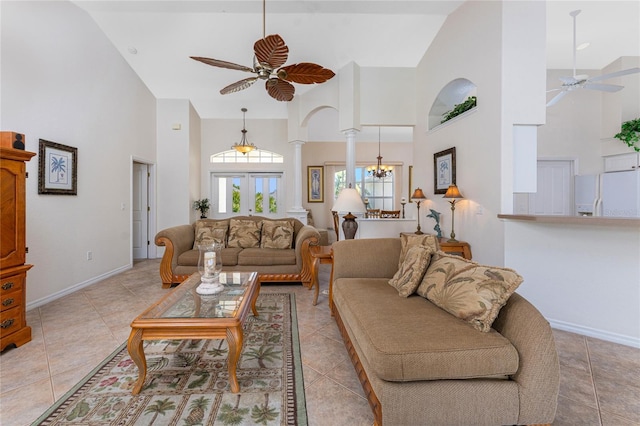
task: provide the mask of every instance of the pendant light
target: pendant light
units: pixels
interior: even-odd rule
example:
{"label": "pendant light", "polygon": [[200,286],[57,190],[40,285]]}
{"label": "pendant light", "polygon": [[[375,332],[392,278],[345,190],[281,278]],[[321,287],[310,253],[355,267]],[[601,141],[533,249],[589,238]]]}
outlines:
{"label": "pendant light", "polygon": [[382,158],[380,149],[381,141],[380,130],[379,126],[379,154],[377,158],[377,166],[371,166],[367,167],[367,172],[374,177],[381,179],[392,175],[393,166],[387,166],[382,164]]}
{"label": "pendant light", "polygon": [[231,147],[244,155],[250,152],[258,148],[253,144],[248,142],[246,136],[247,132],[245,122],[245,115],[247,111],[246,107],[241,109],[243,113],[243,124],[242,135],[240,143],[236,143]]}

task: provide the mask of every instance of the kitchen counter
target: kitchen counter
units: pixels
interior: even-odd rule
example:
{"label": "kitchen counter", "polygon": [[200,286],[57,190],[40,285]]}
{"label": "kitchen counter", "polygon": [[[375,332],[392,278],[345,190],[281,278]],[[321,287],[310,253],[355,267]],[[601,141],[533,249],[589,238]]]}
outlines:
{"label": "kitchen counter", "polygon": [[547,215],[527,215],[505,214],[498,214],[498,219],[544,223],[549,223],[575,225],[611,226],[640,227],[640,218],[605,217],[601,216],[569,216]]}

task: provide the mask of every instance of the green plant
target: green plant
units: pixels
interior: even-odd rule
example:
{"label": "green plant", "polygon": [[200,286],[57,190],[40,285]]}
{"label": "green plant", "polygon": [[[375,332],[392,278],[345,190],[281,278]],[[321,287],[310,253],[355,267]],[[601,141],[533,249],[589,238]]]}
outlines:
{"label": "green plant", "polygon": [[470,96],[463,102],[459,104],[454,105],[453,109],[444,113],[442,118],[441,124],[471,109],[477,105],[477,96]]}
{"label": "green plant", "polygon": [[210,203],[208,198],[204,198],[206,199],[197,200],[193,202],[193,206],[194,210],[200,211],[201,215],[201,218],[206,218],[206,214],[210,208]]}
{"label": "green plant", "polygon": [[640,152],[640,146],[638,143],[640,139],[640,117],[623,123],[621,126],[621,132],[615,135],[614,137],[622,141],[637,152]]}

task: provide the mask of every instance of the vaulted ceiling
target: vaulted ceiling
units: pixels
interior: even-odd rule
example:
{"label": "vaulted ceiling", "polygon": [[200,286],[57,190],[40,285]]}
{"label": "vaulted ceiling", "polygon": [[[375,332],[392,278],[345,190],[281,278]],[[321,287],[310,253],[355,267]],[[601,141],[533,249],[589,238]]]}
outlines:
{"label": "vaulted ceiling", "polygon": [[[132,1],[73,1],[88,12],[156,98],[189,99],[202,118],[241,118],[241,107],[249,108],[248,118],[283,118],[287,116],[286,103],[277,101],[268,96],[261,80],[244,91],[221,96],[219,90],[231,83],[252,75],[241,71],[216,68],[191,60],[189,56],[210,57],[252,67],[254,42],[263,35],[262,0]],[[446,19],[463,1],[412,0],[408,1],[380,0],[267,0],[266,5],[266,34],[280,34],[290,49],[287,63],[312,62],[320,64],[336,72],[352,60],[363,67],[415,67]],[[599,70],[621,56],[640,56],[640,1],[599,1],[547,1],[547,68],[570,69],[572,65],[572,20],[568,12],[577,9],[583,10],[578,19],[578,43],[589,41],[591,46],[577,54],[577,68]],[[304,93],[310,86],[296,85],[296,93]]]}

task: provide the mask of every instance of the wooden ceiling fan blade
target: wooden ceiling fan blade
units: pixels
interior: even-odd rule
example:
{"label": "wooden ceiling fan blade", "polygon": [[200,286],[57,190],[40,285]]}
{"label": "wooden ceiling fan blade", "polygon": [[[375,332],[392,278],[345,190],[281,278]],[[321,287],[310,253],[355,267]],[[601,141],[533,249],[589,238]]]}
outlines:
{"label": "wooden ceiling fan blade", "polygon": [[295,93],[295,87],[291,84],[283,80],[276,78],[270,78],[265,82],[265,86],[267,91],[271,97],[279,101],[292,101]]}
{"label": "wooden ceiling fan blade", "polygon": [[549,101],[546,105],[546,107],[549,107],[554,105],[562,99],[568,92],[569,91],[562,91],[562,92],[558,94]]}
{"label": "wooden ceiling fan blade", "polygon": [[251,77],[236,82],[231,84],[220,90],[221,95],[237,92],[245,89],[249,87],[254,84],[258,77]]}
{"label": "wooden ceiling fan blade", "polygon": [[266,64],[272,69],[280,67],[287,61],[289,50],[284,41],[278,34],[266,36],[266,37],[255,42],[254,47],[255,56],[261,64]]}
{"label": "wooden ceiling fan blade", "polygon": [[608,92],[616,92],[621,90],[625,87],[624,86],[608,84],[599,84],[587,83],[582,86],[586,89],[603,91]]}
{"label": "wooden ceiling fan blade", "polygon": [[611,78],[627,75],[635,73],[640,73],[640,67],[635,67],[637,68],[626,69],[628,70],[623,70],[606,74],[589,79],[590,82],[595,81],[605,80]]}
{"label": "wooden ceiling fan blade", "polygon": [[301,63],[295,64],[284,67],[278,70],[277,74],[279,78],[292,82],[302,84],[312,84],[325,82],[335,76],[335,72],[313,63],[303,62]]}
{"label": "wooden ceiling fan blade", "polygon": [[243,71],[250,72],[255,72],[252,68],[237,64],[225,61],[215,59],[211,58],[201,57],[197,57],[191,56],[190,58],[203,63],[213,66],[223,68]]}

